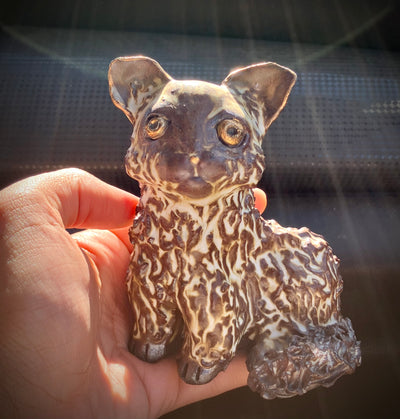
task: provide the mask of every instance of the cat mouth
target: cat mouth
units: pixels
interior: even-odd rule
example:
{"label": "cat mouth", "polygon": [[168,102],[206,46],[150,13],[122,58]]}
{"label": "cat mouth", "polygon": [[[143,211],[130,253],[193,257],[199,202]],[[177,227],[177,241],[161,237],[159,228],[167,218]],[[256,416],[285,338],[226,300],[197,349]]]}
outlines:
{"label": "cat mouth", "polygon": [[181,183],[179,185],[176,189],[178,192],[191,198],[203,198],[211,194],[213,189],[211,184],[206,181],[200,176],[192,176],[185,180]]}

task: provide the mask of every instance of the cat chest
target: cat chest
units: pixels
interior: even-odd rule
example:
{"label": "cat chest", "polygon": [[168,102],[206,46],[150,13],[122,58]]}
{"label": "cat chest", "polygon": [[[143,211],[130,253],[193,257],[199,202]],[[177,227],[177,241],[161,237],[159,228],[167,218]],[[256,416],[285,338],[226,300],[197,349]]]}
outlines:
{"label": "cat chest", "polygon": [[134,254],[135,270],[141,278],[145,277],[154,282],[161,283],[165,286],[172,286],[177,282],[185,284],[192,282],[210,282],[215,281],[222,285],[226,282],[231,283],[240,281],[248,263],[247,242],[240,243],[240,229],[227,229],[225,225],[222,232],[218,223],[205,225],[190,223],[163,228],[162,223],[147,224],[146,234],[137,234],[138,230],[143,231],[138,224],[136,230],[131,232],[135,237],[134,245],[135,249]]}

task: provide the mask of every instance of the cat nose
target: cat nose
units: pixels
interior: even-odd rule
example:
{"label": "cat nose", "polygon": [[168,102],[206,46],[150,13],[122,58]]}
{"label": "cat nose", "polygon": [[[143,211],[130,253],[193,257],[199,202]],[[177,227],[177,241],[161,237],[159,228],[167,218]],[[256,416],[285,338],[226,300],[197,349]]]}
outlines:
{"label": "cat nose", "polygon": [[191,156],[190,158],[190,162],[195,166],[197,166],[199,164],[200,160],[201,159],[197,156]]}

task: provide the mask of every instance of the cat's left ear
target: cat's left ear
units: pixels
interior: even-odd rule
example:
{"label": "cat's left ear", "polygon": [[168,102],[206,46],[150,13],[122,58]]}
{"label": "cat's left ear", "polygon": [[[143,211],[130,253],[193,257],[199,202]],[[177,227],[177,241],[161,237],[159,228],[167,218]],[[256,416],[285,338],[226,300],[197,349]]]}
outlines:
{"label": "cat's left ear", "polygon": [[109,68],[108,77],[110,94],[114,104],[124,112],[133,125],[135,123],[137,112],[141,109],[172,79],[155,60],[142,56],[133,56],[131,57],[121,57],[112,61]]}
{"label": "cat's left ear", "polygon": [[278,116],[281,111],[284,107],[291,90],[296,80],[296,74],[291,70],[275,63],[268,62],[253,65],[235,70],[228,75],[222,84],[227,86],[238,102],[242,104],[257,122],[264,134],[269,126]]}

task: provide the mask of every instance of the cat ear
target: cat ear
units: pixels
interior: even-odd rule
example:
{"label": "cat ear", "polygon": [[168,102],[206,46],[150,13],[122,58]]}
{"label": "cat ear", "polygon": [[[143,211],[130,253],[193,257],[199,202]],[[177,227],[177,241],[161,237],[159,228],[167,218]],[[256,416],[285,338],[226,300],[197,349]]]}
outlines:
{"label": "cat ear", "polygon": [[108,74],[109,86],[110,94],[114,104],[124,112],[133,125],[134,124],[137,112],[145,106],[155,95],[164,86],[172,79],[162,68],[156,61],[150,58],[141,56],[136,56],[132,57],[123,57],[117,58],[111,62]]}
{"label": "cat ear", "polygon": [[226,77],[222,84],[226,85],[238,102],[242,104],[253,117],[257,120],[260,130],[264,134],[272,122],[276,119],[286,103],[288,97],[297,77],[295,73],[289,69],[275,63],[267,62],[253,65],[233,71]]}

